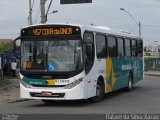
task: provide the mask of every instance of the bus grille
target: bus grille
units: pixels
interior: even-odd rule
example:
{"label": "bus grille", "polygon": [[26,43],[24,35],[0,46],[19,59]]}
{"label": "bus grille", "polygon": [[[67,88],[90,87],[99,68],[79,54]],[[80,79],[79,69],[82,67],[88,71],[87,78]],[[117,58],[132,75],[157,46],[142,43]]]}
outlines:
{"label": "bus grille", "polygon": [[42,96],[41,93],[31,92],[30,91],[30,95],[33,97],[42,97],[55,98],[63,98],[65,94],[66,93],[52,93],[52,95],[50,96]]}

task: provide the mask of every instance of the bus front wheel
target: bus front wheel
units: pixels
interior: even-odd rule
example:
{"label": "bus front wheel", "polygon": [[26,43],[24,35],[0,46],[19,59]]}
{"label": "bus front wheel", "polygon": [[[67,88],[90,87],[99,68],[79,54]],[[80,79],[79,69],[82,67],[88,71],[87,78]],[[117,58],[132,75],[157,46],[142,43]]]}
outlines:
{"label": "bus front wheel", "polygon": [[96,87],[96,96],[95,96],[90,99],[92,103],[93,102],[97,102],[102,100],[104,96],[104,84],[102,80],[98,80]]}

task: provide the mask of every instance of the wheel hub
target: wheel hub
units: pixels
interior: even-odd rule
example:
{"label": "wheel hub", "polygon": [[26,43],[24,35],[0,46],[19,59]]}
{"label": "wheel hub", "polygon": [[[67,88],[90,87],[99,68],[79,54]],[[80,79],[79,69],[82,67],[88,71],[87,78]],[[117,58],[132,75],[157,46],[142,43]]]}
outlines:
{"label": "wheel hub", "polygon": [[97,85],[96,90],[96,96],[100,96],[101,92],[101,88],[100,85]]}

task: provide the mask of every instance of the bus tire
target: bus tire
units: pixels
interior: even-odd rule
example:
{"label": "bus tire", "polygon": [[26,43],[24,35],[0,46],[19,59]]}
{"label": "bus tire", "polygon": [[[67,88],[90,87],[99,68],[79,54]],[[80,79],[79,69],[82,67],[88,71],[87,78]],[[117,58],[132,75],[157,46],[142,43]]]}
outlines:
{"label": "bus tire", "polygon": [[101,101],[104,97],[104,91],[105,93],[104,88],[105,90],[104,86],[104,82],[102,80],[98,80],[96,87],[96,96],[93,97],[89,100],[92,102],[97,102]]}
{"label": "bus tire", "polygon": [[127,91],[130,91],[128,92],[132,91],[133,87],[133,76],[130,72],[129,74],[128,79],[128,84]]}

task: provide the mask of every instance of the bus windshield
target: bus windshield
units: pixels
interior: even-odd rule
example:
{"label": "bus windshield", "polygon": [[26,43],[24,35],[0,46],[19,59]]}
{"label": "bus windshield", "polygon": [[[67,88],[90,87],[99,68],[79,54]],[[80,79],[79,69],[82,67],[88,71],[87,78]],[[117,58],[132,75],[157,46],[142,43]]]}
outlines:
{"label": "bus windshield", "polygon": [[22,70],[37,70],[51,72],[67,72],[79,70],[83,68],[82,48],[82,44],[81,40],[42,40],[37,41],[33,40],[32,41],[24,40],[21,45],[22,51],[21,62],[21,66]]}

